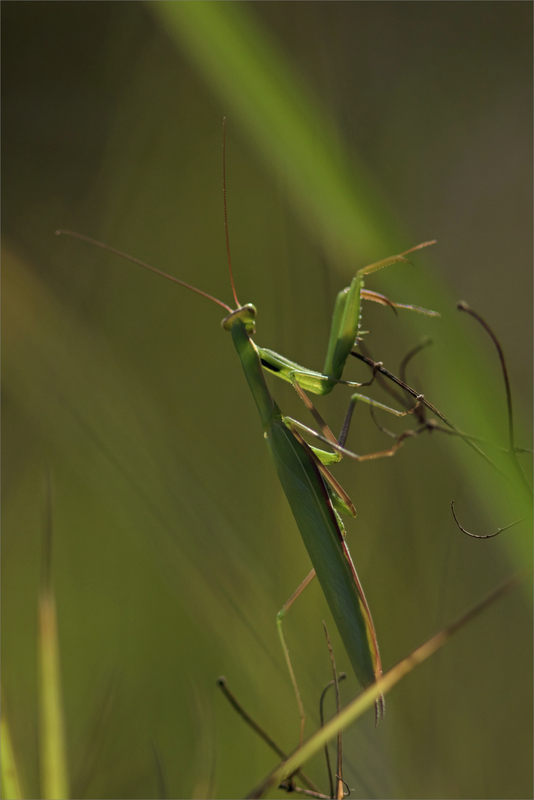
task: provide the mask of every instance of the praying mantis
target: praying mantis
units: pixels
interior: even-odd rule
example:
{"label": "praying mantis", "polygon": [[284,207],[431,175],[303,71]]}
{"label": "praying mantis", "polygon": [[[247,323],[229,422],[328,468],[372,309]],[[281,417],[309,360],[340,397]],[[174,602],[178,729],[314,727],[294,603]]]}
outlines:
{"label": "praying mantis", "polygon": [[[256,307],[250,303],[240,304],[236,293],[230,256],[227,221],[224,140],[223,134],[223,181],[225,226],[229,274],[236,309],[207,293],[118,250],[84,235],[65,230],[55,232],[73,236],[127,259],[204,297],[224,308],[227,314],[220,325],[230,333],[259,414],[262,430],[278,476],[313,566],[310,573],[278,614],[278,630],[301,715],[301,742],[304,729],[304,711],[282,630],[282,620],[289,607],[316,574],[359,683],[364,689],[380,678],[382,671],[377,638],[370,610],[345,539],[345,530],[339,513],[356,516],[356,507],[327,467],[345,456],[361,461],[394,455],[407,437],[415,435],[419,431],[405,431],[389,449],[360,456],[345,447],[353,410],[358,400],[401,417],[414,412],[420,401],[410,410],[398,411],[358,393],[352,395],[345,422],[339,438],[335,437],[309,399],[306,392],[321,395],[331,392],[338,383],[356,389],[371,384],[342,380],[343,370],[360,331],[362,299],[397,308],[405,308],[436,317],[434,312],[414,306],[399,304],[364,287],[365,276],[393,264],[407,262],[407,255],[434,243],[429,241],[358,270],[350,285],[337,294],[323,372],[310,370],[254,342]],[[291,383],[319,425],[321,433],[282,413],[267,385],[264,371]],[[330,450],[312,446],[303,438],[303,434],[327,444]],[[383,713],[383,698],[376,705],[377,720]]]}

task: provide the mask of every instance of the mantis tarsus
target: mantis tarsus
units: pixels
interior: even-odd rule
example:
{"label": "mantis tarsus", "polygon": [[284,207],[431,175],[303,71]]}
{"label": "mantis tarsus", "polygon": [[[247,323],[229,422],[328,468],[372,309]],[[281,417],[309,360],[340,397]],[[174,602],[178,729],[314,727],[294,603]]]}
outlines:
{"label": "mantis tarsus", "polygon": [[[256,308],[251,304],[240,305],[236,294],[229,251],[224,172],[224,147],[223,143],[223,177],[225,224],[230,278],[236,309],[232,308],[205,292],[96,240],[70,231],[58,231],[94,244],[167,278],[215,302],[228,312],[221,326],[230,332],[259,413],[264,436],[314,569],[278,615],[280,636],[301,713],[301,740],[303,734],[304,714],[281,627],[281,619],[295,598],[316,573],[359,683],[364,689],[381,676],[381,665],[377,639],[369,608],[346,542],[344,527],[338,512],[356,515],[352,501],[327,469],[327,465],[340,460],[345,455],[359,461],[393,455],[407,437],[419,431],[405,431],[389,449],[360,456],[345,448],[352,411],[358,399],[400,417],[413,413],[414,409],[397,411],[358,393],[352,396],[346,422],[338,439],[334,436],[305,393],[327,394],[339,383],[356,389],[367,384],[342,380],[343,370],[359,332],[362,298],[388,306],[406,308],[432,315],[436,313],[416,307],[394,303],[384,296],[364,288],[364,276],[393,264],[407,261],[407,254],[434,243],[428,242],[358,270],[349,287],[339,293],[336,300],[323,373],[307,369],[272,351],[254,344]],[[264,370],[292,384],[320,426],[321,434],[283,414],[267,387]],[[303,439],[302,432],[327,443],[334,452],[312,447]],[[377,703],[377,716],[383,712],[383,702]]]}

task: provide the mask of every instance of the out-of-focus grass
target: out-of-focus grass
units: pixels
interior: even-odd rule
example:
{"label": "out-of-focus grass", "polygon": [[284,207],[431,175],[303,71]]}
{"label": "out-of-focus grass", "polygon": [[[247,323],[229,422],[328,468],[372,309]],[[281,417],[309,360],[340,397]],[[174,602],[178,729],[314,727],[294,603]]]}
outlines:
{"label": "out-of-focus grass", "polygon": [[[518,29],[501,24],[521,13],[491,4],[382,4],[379,16],[371,4],[166,4],[165,11],[181,14],[179,48],[142,4],[49,4],[4,6],[4,145],[3,380],[4,406],[3,671],[13,731],[29,796],[37,796],[37,598],[42,510],[40,491],[43,464],[52,464],[57,488],[54,567],[72,791],[76,797],[151,797],[162,791],[152,752],[158,752],[168,796],[240,796],[275,763],[217,695],[214,678],[223,672],[248,709],[288,751],[298,737],[298,716],[275,633],[275,614],[309,568],[305,554],[267,457],[243,376],[215,308],[104,254],[52,236],[58,226],[93,234],[228,301],[221,191],[221,119],[228,114],[227,170],[231,243],[239,295],[259,307],[258,341],[313,367],[321,365],[333,297],[357,267],[434,235],[440,240],[433,256],[417,256],[417,267],[386,270],[368,284],[401,301],[434,307],[444,314],[438,322],[374,307],[364,309],[372,354],[393,368],[424,332],[435,345],[414,363],[409,377],[463,429],[505,441],[506,421],[495,355],[470,320],[460,318],[449,295],[431,284],[440,271],[454,277],[452,251],[479,294],[465,297],[477,308],[498,298],[498,317],[488,319],[508,343],[523,324],[515,305],[506,305],[517,287],[502,290],[481,235],[482,260],[465,231],[477,222],[479,194],[466,195],[466,181],[478,187],[488,162],[477,158],[489,120],[513,120],[502,141],[494,134],[486,214],[495,228],[507,218],[505,193],[498,215],[489,203],[501,176],[517,189],[505,159],[516,152],[520,126],[490,79],[496,57],[507,103],[517,92]],[[356,502],[359,518],[347,529],[354,557],[374,615],[386,669],[501,581],[523,557],[526,526],[487,543],[467,540],[453,525],[449,503],[454,498],[463,521],[481,532],[521,515],[516,495],[460,443],[433,438],[411,442],[389,462],[340,466],[340,479]],[[387,720],[375,731],[371,714],[347,732],[346,774],[355,796],[526,796],[530,791],[530,611],[517,592],[497,605],[389,695]],[[331,674],[320,621],[329,614],[314,586],[286,620],[288,641],[313,729],[318,695]],[[387,205],[403,196],[407,222],[394,224],[368,167],[369,208],[360,175],[374,155],[412,188],[402,196],[395,180]],[[364,452],[382,447],[384,438],[360,409],[351,442]],[[333,90],[327,94],[303,87],[321,61],[332,69]],[[335,427],[341,422],[348,397],[337,391],[319,408]],[[271,383],[284,412],[306,419],[290,388]],[[270,95],[242,81],[232,65],[246,54],[249,77],[269,81]],[[387,136],[370,146],[365,126],[381,109]],[[429,25],[408,53],[415,5]],[[515,386],[520,382],[524,351],[517,345],[509,353]],[[413,74],[386,59],[400,45],[406,63],[426,66]],[[311,53],[298,78],[284,51],[303,53]],[[278,35],[272,67],[272,37],[257,27],[259,15]],[[338,668],[345,669],[343,646],[331,630]],[[432,154],[452,174],[427,173]],[[518,216],[511,213],[505,233],[513,244]],[[309,768],[319,785],[325,784],[320,760]],[[347,701],[358,691],[350,676],[342,690]],[[423,71],[433,82],[432,94],[422,90]],[[505,276],[522,277],[514,261]],[[211,50],[198,56],[202,36]],[[280,83],[291,100],[280,104]],[[486,91],[488,108],[476,104]]]}
{"label": "out-of-focus grass", "polygon": [[1,775],[1,783],[2,797],[8,800],[21,800],[25,795],[22,786],[22,782],[12,739],[7,712],[2,699],[2,712],[0,720],[0,745],[1,763],[0,767]]}
{"label": "out-of-focus grass", "polygon": [[47,492],[42,554],[41,583],[38,601],[39,635],[39,686],[40,704],[39,727],[39,752],[41,787],[41,796],[50,800],[63,800],[70,796],[68,773],[68,763],[62,693],[61,664],[55,597],[52,580],[53,522],[53,513],[50,478],[48,473],[47,480]]}

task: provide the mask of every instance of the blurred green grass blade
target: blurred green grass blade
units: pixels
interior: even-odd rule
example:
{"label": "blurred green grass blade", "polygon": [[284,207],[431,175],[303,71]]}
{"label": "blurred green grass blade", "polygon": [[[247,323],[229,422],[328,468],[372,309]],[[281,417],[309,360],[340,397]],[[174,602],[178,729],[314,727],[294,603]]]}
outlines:
{"label": "blurred green grass blade", "polygon": [[41,795],[48,800],[63,800],[69,797],[69,790],[63,706],[62,699],[59,644],[55,598],[51,578],[52,548],[52,532],[50,478],[47,482],[47,518],[44,527],[41,578],[38,606],[40,717],[39,742],[40,751]]}
{"label": "blurred green grass blade", "polygon": [[24,796],[20,774],[14,750],[10,728],[5,708],[3,693],[2,694],[2,711],[0,719],[0,754],[1,766],[0,770],[1,780],[1,792],[3,800],[21,800]]}
{"label": "blurred green grass blade", "polygon": [[390,670],[377,682],[366,689],[304,743],[302,747],[295,752],[250,793],[247,798],[260,798],[269,787],[277,786],[289,777],[313,756],[317,753],[340,731],[344,730],[375,704],[376,699],[390,691],[402,678],[444,646],[454,634],[504,594],[524,580],[525,574],[518,574],[509,579],[452,624],[448,626],[419,647]]}
{"label": "blurred green grass blade", "polygon": [[61,690],[59,649],[55,603],[55,599],[52,592],[41,592],[39,600],[39,644],[40,666],[39,674],[40,688],[40,757],[42,796],[48,800],[62,800],[69,797],[63,713]]}
{"label": "blurred green grass blade", "polygon": [[244,4],[208,2],[163,2],[149,5],[162,19],[169,33],[189,55],[220,96],[226,113],[236,116],[260,148],[268,163],[277,165],[296,201],[304,223],[314,231],[319,225],[326,247],[339,256],[353,258],[355,240],[363,259],[374,260],[384,246],[394,248],[399,242],[399,233],[391,230],[391,221],[382,218],[381,204],[365,177],[363,164],[357,164],[357,182],[352,177],[355,172],[354,156],[348,159],[333,127],[328,124],[328,118],[294,73],[286,57],[264,33]]}
{"label": "blurred green grass blade", "polygon": [[[414,244],[402,230],[353,152],[349,154],[319,105],[296,74],[293,65],[245,3],[191,2],[159,2],[148,5],[161,19],[172,39],[188,56],[221,99],[225,113],[235,115],[270,167],[284,178],[296,212],[332,258],[349,273],[358,267]],[[429,368],[432,395],[428,398],[466,432],[498,444],[505,442],[506,414],[501,385],[496,383],[493,351],[473,327],[465,328],[454,310],[456,303],[443,280],[428,270],[418,269],[417,278],[426,306],[445,313],[433,326],[444,346],[436,344]],[[495,520],[495,527],[506,525],[508,516],[531,518],[532,499],[523,482],[517,479],[509,454],[492,449],[490,454],[500,472],[488,470],[461,442],[449,444],[468,482],[472,482],[478,500]],[[528,522],[512,533],[498,538],[510,561],[518,568],[531,565],[532,553]],[[402,283],[402,274],[393,268],[380,274],[384,285],[397,294]],[[402,316],[416,339],[429,332],[414,313]]]}

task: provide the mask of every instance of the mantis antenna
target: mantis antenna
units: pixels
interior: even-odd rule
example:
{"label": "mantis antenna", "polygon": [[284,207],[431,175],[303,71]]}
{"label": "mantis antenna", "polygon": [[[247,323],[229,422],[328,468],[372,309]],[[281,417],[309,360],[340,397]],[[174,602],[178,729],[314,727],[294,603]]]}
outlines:
{"label": "mantis antenna", "polygon": [[87,242],[122,258],[138,265],[156,274],[180,285],[212,301],[225,309],[231,313],[232,309],[226,304],[207,293],[183,281],[152,266],[111,246],[85,235],[65,229],[60,229],[55,231],[55,235],[67,235]]}
{"label": "mantis antenna", "polygon": [[223,185],[224,220],[228,263],[230,278],[233,295],[237,308],[241,308],[237,296],[234,281],[231,260],[229,241],[227,213],[226,182],[225,166],[226,156],[226,117],[223,117],[223,163],[222,167]]}

